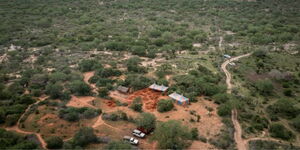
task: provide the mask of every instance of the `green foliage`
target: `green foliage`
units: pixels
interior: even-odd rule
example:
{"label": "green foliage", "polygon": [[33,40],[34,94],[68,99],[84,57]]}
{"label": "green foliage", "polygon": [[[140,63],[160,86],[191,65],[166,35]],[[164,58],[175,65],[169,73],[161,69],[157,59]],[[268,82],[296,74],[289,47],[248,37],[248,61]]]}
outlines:
{"label": "green foliage", "polygon": [[178,121],[172,120],[165,122],[159,124],[154,133],[153,139],[158,141],[158,147],[161,149],[183,149],[188,147],[188,140],[191,139],[191,134],[187,127],[180,125],[182,124]]}
{"label": "green foliage", "polygon": [[88,118],[93,118],[101,114],[101,110],[98,110],[90,108],[84,107],[80,108],[70,107],[66,107],[68,108],[63,108],[59,110],[59,117],[68,121],[75,122],[73,121],[77,121],[81,118],[85,118],[90,119]]}
{"label": "green foliage", "polygon": [[78,80],[74,80],[76,81],[71,82],[69,86],[71,92],[76,95],[81,96],[83,96],[90,95],[91,91],[91,89],[85,82]]}
{"label": "green foliage", "polygon": [[142,113],[141,112],[140,117],[137,118],[136,121],[137,126],[149,131],[155,128],[156,126],[156,118],[153,114],[149,113]]}
{"label": "green foliage", "polygon": [[194,140],[198,140],[199,136],[198,129],[196,128],[192,128],[191,133],[192,139]]}
{"label": "green foliage", "polygon": [[260,80],[256,82],[255,85],[256,88],[261,95],[267,95],[265,96],[270,95],[271,95],[273,91],[274,87],[271,81],[269,80]]}
{"label": "green foliage", "polygon": [[112,42],[107,42],[106,44],[106,48],[110,50],[121,51],[123,51],[127,49],[127,45],[125,43],[121,42],[111,41]]}
{"label": "green foliage", "polygon": [[58,83],[54,83],[56,84],[49,84],[46,86],[45,93],[49,95],[50,95],[51,98],[56,99],[61,97],[63,93],[62,94],[63,90],[63,86],[62,86]]}
{"label": "green foliage", "polygon": [[97,61],[93,59],[89,59],[87,60],[83,60],[79,62],[78,67],[79,65],[79,70],[83,72],[93,71],[94,70],[98,68],[102,68],[102,65]]}
{"label": "green foliage", "polygon": [[139,66],[140,61],[141,62],[140,58],[136,57],[131,57],[133,58],[128,59],[126,63],[127,67],[127,69],[129,72],[140,73],[145,73],[147,72],[146,68],[145,68],[141,66]]}
{"label": "green foliage", "polygon": [[97,137],[94,133],[94,132],[93,128],[88,127],[84,127],[82,128],[77,132],[76,133],[73,139],[73,147],[79,146],[82,147],[86,146],[91,143],[96,143],[98,142],[98,138]]}
{"label": "green foliage", "polygon": [[173,101],[171,100],[160,100],[157,105],[157,108],[159,112],[166,112],[172,110],[174,106],[173,103]]}
{"label": "green foliage", "polygon": [[58,149],[62,148],[64,142],[63,141],[60,137],[54,136],[52,137],[51,137],[46,140],[48,150],[49,149]]}
{"label": "green foliage", "polygon": [[110,91],[106,88],[102,88],[98,90],[99,95],[98,93],[99,98],[100,97],[103,97],[104,98],[108,96],[109,92]]}
{"label": "green foliage", "polygon": [[0,128],[0,149],[34,149],[38,148],[38,145],[27,139],[13,132],[7,131],[4,129]]}
{"label": "green foliage", "polygon": [[279,138],[285,140],[289,140],[294,138],[295,136],[292,132],[283,126],[282,124],[274,123],[275,124],[271,124],[270,127],[269,131],[272,137]]}
{"label": "green foliage", "polygon": [[296,128],[296,131],[297,129],[300,133],[300,113],[297,117],[292,120],[292,123],[291,123],[294,128]]}
{"label": "green foliage", "polygon": [[267,108],[267,112],[271,115],[275,115],[289,119],[294,118],[298,115],[300,114],[300,109],[296,107],[294,102],[292,100],[288,99],[280,99],[272,105],[268,106]]}
{"label": "green foliage", "polygon": [[213,96],[213,101],[214,99],[215,103],[219,104],[226,103],[230,98],[230,96],[228,94],[224,93],[221,93],[217,94]]}
{"label": "green foliage", "polygon": [[130,107],[132,109],[135,111],[140,112],[142,112],[142,107],[143,105],[141,97],[138,97],[134,99]]}
{"label": "green foliage", "polygon": [[131,150],[132,148],[130,144],[126,142],[120,141],[113,141],[109,143],[108,142],[108,146],[107,144],[104,149],[107,150],[120,150],[122,149]]}
{"label": "green foliage", "polygon": [[122,85],[133,88],[133,90],[139,90],[147,87],[151,85],[153,82],[152,80],[148,78],[141,75],[134,74],[130,74],[130,76],[129,74]]}
{"label": "green foliage", "polygon": [[219,114],[217,115],[224,116],[230,116],[231,114],[232,107],[230,103],[228,102],[226,103],[222,103],[224,104],[219,105],[217,113]]}

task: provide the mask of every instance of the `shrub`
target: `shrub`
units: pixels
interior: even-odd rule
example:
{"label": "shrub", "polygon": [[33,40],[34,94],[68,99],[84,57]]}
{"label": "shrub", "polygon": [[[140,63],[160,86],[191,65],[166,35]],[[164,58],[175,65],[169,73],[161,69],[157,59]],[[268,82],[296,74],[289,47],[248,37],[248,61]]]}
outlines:
{"label": "shrub", "polygon": [[172,110],[174,106],[172,100],[160,100],[157,105],[157,108],[159,112],[166,112]]}
{"label": "shrub", "polygon": [[77,95],[81,96],[85,96],[90,94],[91,89],[85,82],[78,80],[74,80],[76,81],[71,82],[69,87],[70,87],[71,92]]}
{"label": "shrub", "polygon": [[148,131],[150,131],[156,127],[156,118],[153,114],[149,113],[143,113],[137,118],[136,123],[139,128],[142,128]]}
{"label": "shrub", "polygon": [[132,109],[135,111],[140,112],[142,112],[142,107],[143,105],[141,101],[142,100],[141,97],[137,97],[137,99],[136,97],[130,107]]}
{"label": "shrub", "polygon": [[75,135],[73,139],[73,143],[74,147],[79,146],[83,147],[91,143],[97,143],[97,137],[94,133],[94,132],[93,128],[88,127],[84,127],[80,129]]}
{"label": "shrub", "polygon": [[51,137],[46,140],[48,150],[49,149],[58,149],[62,148],[63,144],[63,140],[59,137],[56,136],[52,137]]}
{"label": "shrub", "polygon": [[269,131],[272,137],[279,138],[285,140],[289,140],[295,137],[295,135],[289,130],[285,128],[282,124],[274,123],[275,124],[271,124]]}

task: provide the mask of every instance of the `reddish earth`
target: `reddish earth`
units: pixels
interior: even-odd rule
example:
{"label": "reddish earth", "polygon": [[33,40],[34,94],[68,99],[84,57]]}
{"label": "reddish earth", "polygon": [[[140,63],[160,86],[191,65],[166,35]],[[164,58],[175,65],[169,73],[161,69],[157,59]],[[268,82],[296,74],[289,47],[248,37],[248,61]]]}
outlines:
{"label": "reddish earth", "polygon": [[163,96],[161,92],[155,91],[148,88],[144,88],[146,89],[139,90],[129,95],[127,99],[128,103],[132,103],[134,99],[138,98],[139,96],[142,99],[143,105],[145,109],[153,111],[156,109],[157,104],[160,99],[169,99],[169,97],[167,96]]}

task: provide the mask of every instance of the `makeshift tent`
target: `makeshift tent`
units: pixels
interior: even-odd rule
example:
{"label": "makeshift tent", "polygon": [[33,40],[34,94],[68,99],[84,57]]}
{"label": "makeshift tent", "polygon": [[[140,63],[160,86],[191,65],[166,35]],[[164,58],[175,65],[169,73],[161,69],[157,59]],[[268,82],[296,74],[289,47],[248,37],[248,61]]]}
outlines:
{"label": "makeshift tent", "polygon": [[163,85],[158,85],[154,83],[155,84],[152,84],[149,88],[153,90],[164,92],[169,88]]}
{"label": "makeshift tent", "polygon": [[184,96],[179,94],[175,92],[169,95],[169,97],[170,97],[174,100],[175,100],[177,104],[182,105],[187,105],[189,103],[189,99],[185,97]]}
{"label": "makeshift tent", "polygon": [[117,90],[120,92],[124,93],[128,93],[129,89],[129,88],[122,86],[118,86]]}

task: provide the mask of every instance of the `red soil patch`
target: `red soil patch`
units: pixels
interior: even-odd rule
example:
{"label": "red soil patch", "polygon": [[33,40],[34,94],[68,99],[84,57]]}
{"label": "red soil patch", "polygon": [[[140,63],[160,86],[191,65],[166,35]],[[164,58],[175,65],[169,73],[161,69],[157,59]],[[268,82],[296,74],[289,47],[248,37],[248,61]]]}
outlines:
{"label": "red soil patch", "polygon": [[115,107],[116,105],[115,101],[109,100],[105,100],[106,105],[110,107]]}
{"label": "red soil patch", "polygon": [[153,110],[152,111],[156,109],[157,104],[160,99],[163,99],[167,97],[165,96],[163,96],[161,92],[155,91],[148,88],[144,88],[146,89],[139,90],[135,92],[128,96],[127,100],[129,104],[130,103],[133,102],[134,99],[139,97],[141,98],[144,105],[144,109],[145,108],[149,110]]}
{"label": "red soil patch", "polygon": [[89,103],[95,99],[95,97],[89,96],[82,96],[80,97],[72,96],[70,101],[67,104],[67,106],[75,107],[79,108],[84,107],[97,108]]}

